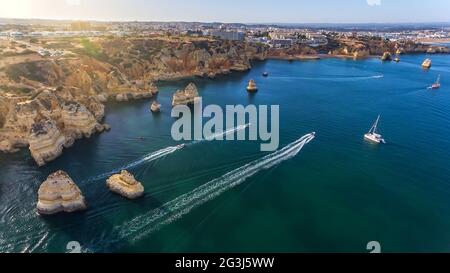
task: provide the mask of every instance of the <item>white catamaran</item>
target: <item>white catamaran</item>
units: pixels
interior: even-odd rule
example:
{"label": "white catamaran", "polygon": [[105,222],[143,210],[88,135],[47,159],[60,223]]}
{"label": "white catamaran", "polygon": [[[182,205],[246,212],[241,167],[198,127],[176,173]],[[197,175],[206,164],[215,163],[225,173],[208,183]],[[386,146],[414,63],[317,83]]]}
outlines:
{"label": "white catamaran", "polygon": [[429,88],[432,89],[439,89],[441,86],[440,81],[441,75],[439,75],[437,81]]}
{"label": "white catamaran", "polygon": [[381,135],[377,133],[377,129],[380,119],[380,114],[368,133],[364,135],[365,140],[375,143],[379,144],[380,143],[386,143],[384,139]]}

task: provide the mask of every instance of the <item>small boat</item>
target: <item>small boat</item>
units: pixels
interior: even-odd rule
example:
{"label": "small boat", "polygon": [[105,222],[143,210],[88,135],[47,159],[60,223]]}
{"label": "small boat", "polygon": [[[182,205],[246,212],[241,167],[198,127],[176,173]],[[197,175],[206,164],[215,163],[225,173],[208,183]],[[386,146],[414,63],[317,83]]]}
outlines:
{"label": "small boat", "polygon": [[383,143],[385,143],[385,141],[382,136],[378,132],[377,134],[377,129],[380,119],[380,114],[368,133],[364,135],[364,139],[370,142],[378,144]]}
{"label": "small boat", "polygon": [[440,80],[440,76],[439,74],[437,81],[429,88],[432,89],[439,89],[441,87]]}
{"label": "small boat", "polygon": [[399,61],[400,63],[400,58],[397,57],[393,60],[398,63]]}
{"label": "small boat", "polygon": [[250,80],[247,87],[247,91],[250,92],[257,92],[258,90],[257,86],[254,80]]}
{"label": "small boat", "polygon": [[161,110],[161,103],[160,105],[157,101],[153,101],[153,103],[151,105],[150,110],[154,113],[159,113]]}
{"label": "small boat", "polygon": [[261,75],[264,77],[268,77],[269,75],[269,73],[267,72],[265,72]]}
{"label": "small boat", "polygon": [[431,68],[432,64],[432,63],[431,59],[427,59],[422,63],[422,67],[425,69],[427,69]]}

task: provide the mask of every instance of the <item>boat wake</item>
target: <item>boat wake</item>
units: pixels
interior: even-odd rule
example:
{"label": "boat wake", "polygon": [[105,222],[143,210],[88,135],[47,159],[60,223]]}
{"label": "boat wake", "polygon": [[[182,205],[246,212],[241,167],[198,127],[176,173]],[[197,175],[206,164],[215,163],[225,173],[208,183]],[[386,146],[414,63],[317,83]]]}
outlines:
{"label": "boat wake", "polygon": [[240,125],[234,128],[229,129],[223,132],[218,133],[208,136],[207,135],[204,139],[195,141],[191,143],[191,145],[199,143],[206,141],[212,141],[218,138],[224,137],[246,129],[251,125],[251,123],[247,123],[249,124]]}
{"label": "boat wake", "polygon": [[307,77],[286,77],[282,76],[278,77],[277,76],[271,77],[272,79],[293,80],[317,80],[338,81],[351,81],[360,80],[375,79],[379,79],[384,78],[384,74],[378,74],[380,75],[362,76],[337,76]]}
{"label": "boat wake", "polygon": [[200,143],[206,141],[211,141],[217,138],[226,136],[248,128],[252,124],[246,124],[244,125],[240,125],[234,128],[229,129],[225,131],[217,133],[213,135],[209,136],[202,140],[195,141],[189,144],[183,144],[175,146],[168,147],[149,154],[133,162],[110,171],[110,172],[105,173],[92,177],[87,180],[83,181],[83,183],[88,183],[104,179],[119,172],[123,170],[128,170],[139,166],[143,164],[151,162],[157,160],[173,153],[184,148],[188,145],[192,145]]}
{"label": "boat wake", "polygon": [[149,154],[145,156],[140,159],[128,164],[121,167],[115,169],[109,172],[105,173],[93,177],[83,182],[86,183],[92,182],[104,179],[119,172],[123,170],[127,170],[131,169],[148,162],[151,162],[164,157],[175,152],[184,148],[185,146],[183,143],[182,145],[174,146],[165,148]]}
{"label": "boat wake", "polygon": [[253,161],[203,185],[164,204],[160,207],[137,217],[113,229],[111,238],[106,241],[93,243],[92,249],[99,249],[99,251],[109,251],[113,248],[120,247],[121,242],[133,243],[139,240],[158,230],[162,227],[175,221],[187,214],[195,208],[219,196],[223,193],[243,183],[248,178],[263,170],[268,169],[296,156],[306,144],[310,143],[315,137],[315,133],[306,135],[278,151],[257,160]]}
{"label": "boat wake", "polygon": [[[32,229],[27,226],[23,226],[15,231],[16,236],[14,244],[11,244],[2,236],[6,234],[0,234],[0,252],[10,251],[12,249],[16,249],[17,245],[21,245],[25,246],[19,251],[24,252],[32,252],[43,249],[49,244],[53,237],[45,230],[46,228],[43,222],[41,227]],[[217,133],[200,141],[193,142],[189,144],[183,144],[176,146],[167,147],[152,153],[148,154],[137,160],[128,164],[105,173],[95,176],[81,182],[79,184],[86,183],[95,182],[99,180],[104,179],[125,169],[131,169],[139,166],[159,159],[171,154],[184,148],[187,146],[206,141],[213,140],[218,137],[228,135],[248,128],[251,124],[244,124],[246,125],[241,125],[222,132]],[[32,245],[26,245],[31,239],[36,239],[39,243]],[[63,228],[67,229],[75,227],[74,226],[69,224]],[[84,250],[91,252],[91,250],[87,250],[83,247]]]}

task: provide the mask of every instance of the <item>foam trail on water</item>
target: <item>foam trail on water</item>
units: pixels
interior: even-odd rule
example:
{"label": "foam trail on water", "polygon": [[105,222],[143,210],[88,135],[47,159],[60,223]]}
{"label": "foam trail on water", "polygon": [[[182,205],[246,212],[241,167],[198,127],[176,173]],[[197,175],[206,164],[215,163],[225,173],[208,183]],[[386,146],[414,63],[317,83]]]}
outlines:
{"label": "foam trail on water", "polygon": [[[123,170],[128,170],[132,168],[136,167],[145,163],[151,162],[166,156],[173,153],[186,147],[186,144],[181,144],[181,145],[169,147],[165,148],[149,154],[145,156],[140,159],[115,169],[109,172],[98,175],[87,180],[84,182],[93,182],[99,180],[104,179],[119,172]],[[244,130],[252,124],[248,123],[250,124],[240,125],[234,128],[229,129],[223,132],[217,133],[211,136],[207,137],[203,140],[197,141],[192,142],[191,144],[196,144],[205,141],[210,141],[220,137],[229,135],[239,131]]]}
{"label": "foam trail on water", "polygon": [[120,172],[122,170],[127,170],[135,167],[147,162],[151,162],[166,156],[184,148],[186,146],[184,145],[177,145],[179,146],[174,146],[165,148],[149,154],[136,161],[130,163],[121,167],[115,169],[109,172],[98,175],[87,180],[86,182],[91,182],[106,178],[110,176]]}
{"label": "foam trail on water", "polygon": [[216,139],[217,138],[224,137],[246,129],[247,128],[251,125],[251,123],[247,123],[249,124],[240,125],[236,127],[229,129],[226,130],[226,131],[214,134],[210,136],[208,136],[201,140],[198,140],[191,143],[194,144],[195,144],[206,141],[212,141]]}
{"label": "foam trail on water", "polygon": [[315,133],[306,135],[278,151],[240,167],[189,192],[180,196],[156,209],[135,218],[113,229],[112,240],[106,241],[106,245],[98,244],[93,244],[97,247],[113,247],[123,241],[132,242],[140,239],[158,230],[163,226],[169,224],[187,214],[193,209],[217,197],[223,193],[241,184],[248,178],[254,175],[262,170],[270,168],[297,155],[305,145],[312,141],[315,137]]}
{"label": "foam trail on water", "polygon": [[270,78],[274,79],[295,80],[332,80],[337,81],[335,80],[344,81],[352,81],[370,79],[377,79],[384,78],[384,74],[378,74],[380,75],[364,76],[341,76],[331,77],[333,76],[325,77],[301,77],[291,76],[293,77],[287,76],[273,76]]}

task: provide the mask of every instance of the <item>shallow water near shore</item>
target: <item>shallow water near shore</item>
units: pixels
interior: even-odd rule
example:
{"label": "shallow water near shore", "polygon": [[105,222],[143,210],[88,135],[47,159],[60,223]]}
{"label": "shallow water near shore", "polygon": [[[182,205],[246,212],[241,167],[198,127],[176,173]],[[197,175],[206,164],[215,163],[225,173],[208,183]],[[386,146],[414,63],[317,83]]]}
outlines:
{"label": "shallow water near shore", "polygon": [[[291,62],[275,60],[255,63],[252,71],[221,76],[214,80],[194,79],[205,104],[280,105],[280,149],[313,131],[317,133],[316,139],[304,146],[297,155],[267,169],[262,168],[243,182],[155,229],[149,224],[160,208],[166,208],[171,201],[249,163],[257,164],[267,153],[260,152],[260,142],[197,142],[173,151],[169,148],[181,144],[171,140],[170,131],[174,119],[170,117],[172,93],[187,84],[189,80],[159,83],[158,101],[162,104],[162,114],[150,114],[150,101],[108,104],[106,122],[112,126],[112,131],[79,141],[59,158],[41,169],[37,167],[26,150],[12,155],[0,154],[0,252],[65,252],[68,241],[79,241],[84,251],[113,252],[367,252],[366,246],[369,241],[380,241],[383,252],[450,252],[450,137],[450,55],[404,55],[399,62],[382,63],[377,59],[354,60],[330,59]],[[60,169],[66,171],[81,188],[90,207],[86,212],[48,217],[37,216],[35,209],[39,185],[51,173]],[[145,185],[146,194],[141,200],[129,201],[109,192],[105,185],[105,175],[126,166]],[[364,142],[363,137],[379,114],[383,115],[379,129],[386,139],[387,145],[375,146]],[[260,92],[250,96],[244,89],[250,79],[256,80]],[[443,88],[434,91],[426,89],[440,74]],[[433,59],[433,67],[427,71],[421,69],[420,64],[427,56]],[[241,175],[249,174],[250,169],[245,167]],[[269,71],[269,78],[262,77],[263,71]]]}

